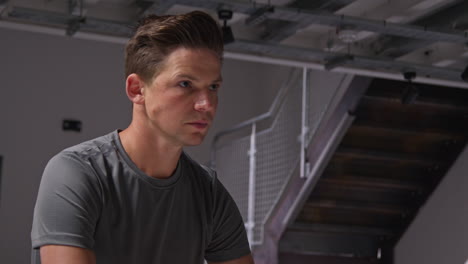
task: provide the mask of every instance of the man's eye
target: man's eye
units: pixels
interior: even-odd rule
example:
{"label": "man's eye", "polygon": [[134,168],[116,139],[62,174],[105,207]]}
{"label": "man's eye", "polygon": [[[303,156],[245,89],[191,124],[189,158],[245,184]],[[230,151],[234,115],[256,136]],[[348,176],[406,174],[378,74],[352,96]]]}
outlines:
{"label": "man's eye", "polygon": [[185,88],[190,87],[190,82],[186,81],[183,81],[179,83],[179,87],[180,86]]}
{"label": "man's eye", "polygon": [[217,91],[219,89],[220,85],[218,84],[214,84],[210,85],[209,89],[213,91]]}

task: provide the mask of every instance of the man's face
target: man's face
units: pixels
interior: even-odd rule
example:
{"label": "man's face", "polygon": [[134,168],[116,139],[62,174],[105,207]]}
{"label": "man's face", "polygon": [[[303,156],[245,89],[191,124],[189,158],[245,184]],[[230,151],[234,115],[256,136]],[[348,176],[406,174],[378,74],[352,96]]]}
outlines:
{"label": "man's face", "polygon": [[197,145],[201,143],[213,121],[218,103],[218,89],[221,84],[221,61],[212,51],[205,49],[178,48],[169,54],[160,72],[143,90],[144,102],[147,125],[160,138],[176,146],[184,146]]}

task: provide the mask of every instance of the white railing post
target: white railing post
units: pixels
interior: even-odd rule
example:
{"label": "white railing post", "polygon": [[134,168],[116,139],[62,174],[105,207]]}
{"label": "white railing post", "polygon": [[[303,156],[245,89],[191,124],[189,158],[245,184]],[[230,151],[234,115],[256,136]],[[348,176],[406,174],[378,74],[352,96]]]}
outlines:
{"label": "white railing post", "polygon": [[303,69],[302,96],[302,115],[301,120],[300,149],[300,177],[303,178],[308,174],[307,168],[306,155],[306,136],[308,132],[307,119],[307,69],[305,66]]}
{"label": "white railing post", "polygon": [[252,123],[252,130],[250,138],[250,150],[248,151],[249,159],[249,178],[248,209],[247,222],[246,224],[248,239],[251,246],[254,242],[255,213],[255,188],[256,168],[256,123]]}

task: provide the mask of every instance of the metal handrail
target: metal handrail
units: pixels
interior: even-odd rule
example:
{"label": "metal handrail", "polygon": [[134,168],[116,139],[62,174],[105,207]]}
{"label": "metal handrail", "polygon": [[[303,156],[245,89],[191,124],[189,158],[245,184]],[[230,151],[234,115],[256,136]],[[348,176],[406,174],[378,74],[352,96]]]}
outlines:
{"label": "metal handrail", "polygon": [[247,128],[251,128],[252,125],[261,122],[266,121],[275,116],[279,110],[288,92],[292,86],[291,83],[296,81],[296,75],[300,75],[300,71],[296,68],[293,68],[289,73],[287,79],[283,83],[280,89],[268,111],[264,113],[252,118],[242,122],[230,128],[221,131],[217,133],[214,137],[211,147],[211,156],[210,167],[214,169],[215,167],[215,159],[216,147],[220,139],[225,136],[241,130]]}

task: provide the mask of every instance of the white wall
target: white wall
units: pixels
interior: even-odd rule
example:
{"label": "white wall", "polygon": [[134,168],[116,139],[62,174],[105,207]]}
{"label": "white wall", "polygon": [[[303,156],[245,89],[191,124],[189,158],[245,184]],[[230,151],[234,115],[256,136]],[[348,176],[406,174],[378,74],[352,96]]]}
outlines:
{"label": "white wall", "polygon": [[407,231],[400,240],[395,249],[395,264],[411,264],[415,263],[434,264],[464,264],[468,258],[468,212],[467,208],[468,200],[468,147],[464,151],[460,156],[423,207]]}
{"label": "white wall", "polygon": [[[29,263],[30,255],[30,231],[33,208],[42,171],[49,158],[63,148],[107,133],[117,128],[125,128],[130,121],[131,106],[125,95],[123,69],[123,45],[104,43],[4,29],[0,29],[0,155],[4,156],[0,202],[0,263]],[[220,93],[220,104],[213,129],[202,146],[188,150],[198,161],[207,162],[209,157],[208,147],[215,130],[225,129],[237,123],[267,110],[288,70],[283,67],[229,60],[225,60],[223,69],[225,84]],[[77,118],[83,122],[83,133],[63,132],[61,128],[62,118]]]}

